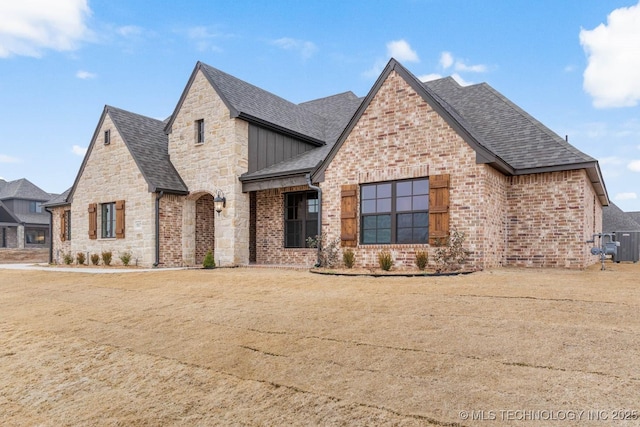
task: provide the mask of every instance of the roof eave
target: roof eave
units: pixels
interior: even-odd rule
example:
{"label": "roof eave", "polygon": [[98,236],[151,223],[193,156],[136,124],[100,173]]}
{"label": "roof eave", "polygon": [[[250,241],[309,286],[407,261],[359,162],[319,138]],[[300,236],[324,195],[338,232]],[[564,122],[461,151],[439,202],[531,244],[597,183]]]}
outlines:
{"label": "roof eave", "polygon": [[314,169],[311,167],[282,172],[277,172],[261,175],[256,177],[252,177],[240,176],[239,180],[244,183],[262,181],[277,178],[282,178],[289,177],[297,175],[305,175],[311,172]]}

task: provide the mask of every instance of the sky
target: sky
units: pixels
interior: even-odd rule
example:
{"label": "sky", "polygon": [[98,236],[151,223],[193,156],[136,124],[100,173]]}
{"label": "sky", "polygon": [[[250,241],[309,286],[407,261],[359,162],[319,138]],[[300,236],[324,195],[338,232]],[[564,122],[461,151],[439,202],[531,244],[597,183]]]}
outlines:
{"label": "sky", "polygon": [[297,1],[139,0],[0,0],[0,177],[9,180],[26,178],[49,193],[60,193],[72,185],[105,104],[163,120],[172,113],[197,61],[201,61],[296,103],[348,91],[365,97],[391,56],[423,80],[452,75],[460,84],[488,83],[577,148],[599,160],[610,199],[625,211],[640,211],[640,4],[637,0],[483,0]]}

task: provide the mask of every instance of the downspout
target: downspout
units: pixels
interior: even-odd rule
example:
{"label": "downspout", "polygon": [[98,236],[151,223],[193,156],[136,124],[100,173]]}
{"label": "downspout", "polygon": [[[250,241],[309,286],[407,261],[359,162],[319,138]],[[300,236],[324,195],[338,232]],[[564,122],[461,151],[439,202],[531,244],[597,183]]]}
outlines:
{"label": "downspout", "polygon": [[52,239],[53,233],[53,212],[47,207],[43,208],[48,212],[50,216],[49,239],[49,264],[53,264],[53,237]]}
{"label": "downspout", "polygon": [[164,191],[161,190],[160,192],[156,194],[155,205],[155,261],[153,265],[154,269],[158,267],[160,259],[160,243],[159,239],[160,231],[160,200],[164,195]]}
{"label": "downspout", "polygon": [[311,181],[310,174],[307,174],[305,177],[307,181],[307,185],[312,189],[317,191],[318,195],[318,215],[317,234],[318,238],[317,257],[317,261],[315,267],[321,267],[322,239],[322,190],[319,186],[313,185]]}

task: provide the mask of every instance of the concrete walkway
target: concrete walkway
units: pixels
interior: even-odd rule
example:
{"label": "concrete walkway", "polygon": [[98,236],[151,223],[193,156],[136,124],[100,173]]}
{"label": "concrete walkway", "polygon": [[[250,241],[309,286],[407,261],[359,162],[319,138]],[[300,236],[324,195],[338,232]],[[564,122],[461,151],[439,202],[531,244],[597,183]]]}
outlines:
{"label": "concrete walkway", "polygon": [[78,273],[103,274],[124,273],[154,272],[178,270],[182,270],[186,268],[112,268],[108,267],[98,268],[85,267],[80,268],[66,267],[54,267],[47,264],[32,264],[0,264],[0,270],[4,269],[11,270],[33,270],[59,272]]}

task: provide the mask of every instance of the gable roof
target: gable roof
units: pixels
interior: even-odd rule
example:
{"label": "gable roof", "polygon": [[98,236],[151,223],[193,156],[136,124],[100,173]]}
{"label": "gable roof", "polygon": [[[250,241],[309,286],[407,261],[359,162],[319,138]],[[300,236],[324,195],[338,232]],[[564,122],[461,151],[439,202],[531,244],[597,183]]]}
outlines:
{"label": "gable roof", "polygon": [[19,218],[17,218],[15,214],[0,200],[0,223],[18,224],[21,222]]}
{"label": "gable roof", "polygon": [[251,173],[245,173],[239,179],[244,182],[253,180],[266,179],[278,176],[309,173],[323,161],[364,98],[359,98],[351,92],[345,92],[340,94],[309,101],[299,104],[301,108],[307,109],[325,118],[327,126],[326,131],[326,145],[305,152],[295,157]]}
{"label": "gable roof", "polygon": [[449,78],[423,83],[393,58],[387,65],[347,126],[322,163],[313,173],[313,181],[318,180],[390,74],[395,71],[475,150],[477,162],[489,164],[507,175],[520,175],[564,170],[585,169],[602,204],[608,205],[608,197],[598,162],[591,157],[579,151],[485,83],[468,87],[462,87]]}
{"label": "gable roof", "polygon": [[49,199],[50,195],[31,182],[24,178],[12,181],[3,181],[0,184],[0,200],[15,199],[19,199],[39,201],[45,201]]}
{"label": "gable roof", "polygon": [[634,215],[625,212],[612,202],[610,202],[609,206],[603,207],[602,216],[602,231],[606,233],[621,231],[640,231],[640,223],[634,220]]}
{"label": "gable roof", "polygon": [[62,193],[51,198],[44,206],[47,207],[51,207],[62,206],[70,204],[70,203],[67,199],[71,191],[71,187]]}
{"label": "gable roof", "polygon": [[280,97],[201,62],[198,62],[164,131],[170,133],[173,122],[198,72],[202,72],[218,95],[229,109],[231,118],[239,118],[292,136],[318,146],[324,145],[327,141],[327,135],[331,133],[330,126],[326,118],[313,112],[311,109],[301,108],[297,105]]}
{"label": "gable roof", "polygon": [[67,198],[68,201],[72,201],[75,189],[98,137],[98,132],[108,114],[148,185],[150,192],[163,191],[180,194],[188,194],[188,189],[168,157],[168,138],[164,131],[164,123],[165,122],[114,107],[106,105],[101,116],[82,164]]}

